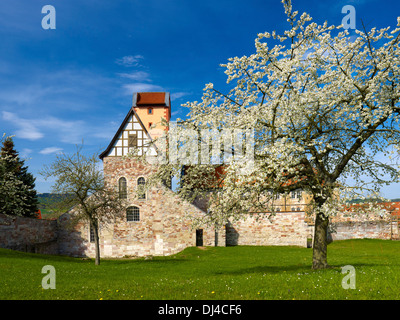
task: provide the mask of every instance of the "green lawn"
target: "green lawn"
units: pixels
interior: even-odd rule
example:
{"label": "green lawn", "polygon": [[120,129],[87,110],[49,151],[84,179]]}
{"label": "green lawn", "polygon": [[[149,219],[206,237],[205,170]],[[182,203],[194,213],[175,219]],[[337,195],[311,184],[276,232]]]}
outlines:
{"label": "green lawn", "polygon": [[[129,259],[102,260],[100,266],[95,266],[93,260],[22,253],[0,248],[0,299],[138,299],[240,299],[297,299],[400,299],[400,242],[364,239],[360,240],[335,241],[328,246],[328,262],[335,268],[319,271],[311,270],[312,249],[293,247],[259,247],[253,246],[189,248],[178,254],[168,257],[154,257],[150,259]],[[44,265],[53,265],[56,271],[56,289],[43,289],[41,283],[44,276],[41,272]],[[356,272],[356,289],[342,289],[342,280],[345,275],[341,273],[341,266],[352,265]]]}

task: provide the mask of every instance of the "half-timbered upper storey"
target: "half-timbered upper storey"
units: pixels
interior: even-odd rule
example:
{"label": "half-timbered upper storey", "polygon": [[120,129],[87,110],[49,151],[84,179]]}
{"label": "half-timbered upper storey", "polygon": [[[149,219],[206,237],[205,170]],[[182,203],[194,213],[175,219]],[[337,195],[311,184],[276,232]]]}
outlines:
{"label": "half-timbered upper storey", "polygon": [[133,94],[132,106],[107,148],[100,156],[101,159],[108,156],[112,157],[127,156],[133,152],[139,156],[146,155],[155,157],[156,153],[154,146],[150,146],[151,140],[160,136],[166,128],[162,123],[162,119],[168,122],[170,119],[171,110],[170,97],[169,93],[159,92],[146,92]]}

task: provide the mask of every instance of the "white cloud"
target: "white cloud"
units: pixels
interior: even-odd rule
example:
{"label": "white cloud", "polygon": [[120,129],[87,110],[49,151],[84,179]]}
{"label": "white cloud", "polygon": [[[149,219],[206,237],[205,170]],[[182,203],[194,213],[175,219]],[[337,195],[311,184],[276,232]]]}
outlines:
{"label": "white cloud", "polygon": [[171,99],[172,101],[180,98],[190,94],[191,93],[185,92],[176,92],[171,94]]}
{"label": "white cloud", "polygon": [[39,100],[51,92],[52,92],[52,87],[45,88],[41,86],[35,85],[28,85],[21,88],[22,87],[14,88],[7,88],[0,91],[0,99],[5,101],[7,103],[16,103],[20,105],[25,105],[37,102]]}
{"label": "white cloud", "polygon": [[62,148],[54,147],[49,147],[45,148],[38,152],[41,154],[43,154],[47,155],[45,154],[59,153],[63,150]]}
{"label": "white cloud", "polygon": [[76,144],[77,143],[81,143],[87,129],[84,122],[80,120],[73,121],[63,120],[50,116],[34,119],[33,118],[25,119],[12,112],[3,111],[2,114],[3,119],[13,124],[17,129],[15,134],[18,138],[32,140],[37,140],[42,138],[45,136],[44,131],[53,136],[59,136],[61,142]]}
{"label": "white cloud", "polygon": [[140,55],[133,55],[135,56],[130,55],[129,56],[125,56],[116,60],[115,62],[120,65],[122,65],[128,67],[134,66],[138,66],[140,60],[144,59],[144,57]]}
{"label": "white cloud", "polygon": [[48,129],[56,134],[60,136],[60,141],[66,143],[70,143],[74,144],[81,143],[83,138],[87,131],[87,127],[82,120],[69,121],[52,117],[46,117],[43,121],[39,121],[44,129]]}
{"label": "white cloud", "polygon": [[16,136],[19,138],[31,140],[36,140],[40,139],[44,137],[44,135],[37,127],[35,122],[30,119],[23,119],[19,117],[15,114],[10,112],[4,111],[3,110],[2,115],[3,119],[12,123],[18,128],[15,132]]}
{"label": "white cloud", "polygon": [[27,158],[33,151],[33,150],[28,148],[24,148],[20,153],[20,156],[23,158]]}
{"label": "white cloud", "polygon": [[[98,127],[93,129],[92,134],[93,137],[103,139],[106,141],[110,140],[115,134],[115,133],[118,129],[121,123],[120,123],[116,121],[110,121],[105,123],[104,127]],[[126,114],[122,115],[121,116],[122,120],[125,115]]]}
{"label": "white cloud", "polygon": [[146,81],[152,82],[151,81],[149,73],[142,71],[136,71],[138,72],[128,73],[118,73],[117,75],[121,77],[141,82]]}
{"label": "white cloud", "polygon": [[146,83],[133,83],[131,84],[127,84],[123,86],[123,87],[128,95],[132,94],[134,92],[141,92],[164,91],[163,87],[157,85]]}
{"label": "white cloud", "polygon": [[[128,79],[133,81],[135,83],[124,84],[122,86],[126,94],[130,95],[135,92],[169,91],[159,85],[151,84],[152,80],[149,73],[144,71],[134,71],[129,73],[116,73],[119,77]],[[137,65],[138,61],[144,57],[140,55],[134,56],[126,56],[120,59],[117,59],[116,63],[126,66],[130,66]],[[172,101],[183,97],[190,94],[189,92],[184,92],[175,92],[171,94],[171,99]]]}

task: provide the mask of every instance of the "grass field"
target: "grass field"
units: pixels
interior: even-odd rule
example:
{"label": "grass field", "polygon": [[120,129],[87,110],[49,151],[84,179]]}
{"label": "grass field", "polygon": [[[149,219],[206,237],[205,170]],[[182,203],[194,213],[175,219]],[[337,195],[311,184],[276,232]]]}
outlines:
{"label": "grass field", "polygon": [[[311,270],[312,249],[293,247],[260,247],[252,246],[189,248],[178,254],[167,257],[154,257],[150,259],[102,259],[100,266],[95,266],[93,260],[22,253],[0,248],[0,299],[63,299],[88,299],[92,300],[125,299],[145,300],[154,299],[217,299],[221,300],[230,299],[248,300],[265,299],[400,299],[400,242],[364,239],[356,240],[336,241],[328,246],[328,262],[334,268],[320,271]],[[56,271],[56,289],[42,289],[42,278],[46,275],[40,272],[45,265],[53,265]],[[356,270],[355,289],[343,289],[342,280],[346,275],[341,272],[344,265],[352,265]]]}

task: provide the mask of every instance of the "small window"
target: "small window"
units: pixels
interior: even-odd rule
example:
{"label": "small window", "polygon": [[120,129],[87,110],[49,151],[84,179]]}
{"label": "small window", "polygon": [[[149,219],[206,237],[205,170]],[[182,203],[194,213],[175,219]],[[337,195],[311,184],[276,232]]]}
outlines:
{"label": "small window", "polygon": [[296,191],[292,191],[291,194],[291,198],[294,199],[301,199],[302,193],[302,191],[300,190],[294,190]]}
{"label": "small window", "polygon": [[143,177],[139,177],[137,181],[138,189],[138,199],[146,199],[145,186],[145,179]]}
{"label": "small window", "polygon": [[127,185],[126,178],[123,177],[119,179],[118,184],[119,189],[118,190],[119,194],[119,198],[122,199],[127,199]]}
{"label": "small window", "polygon": [[148,114],[153,114],[153,108],[148,108]]}
{"label": "small window", "polygon": [[128,147],[137,147],[137,135],[135,134],[129,134],[128,139]]}
{"label": "small window", "polygon": [[291,211],[293,212],[296,211],[295,207],[291,207]]}
{"label": "small window", "polygon": [[127,221],[140,221],[140,212],[138,207],[132,206],[133,207],[128,207],[126,211],[126,215]]}
{"label": "small window", "polygon": [[152,125],[152,122],[149,122],[148,126],[149,128],[150,129]]}

